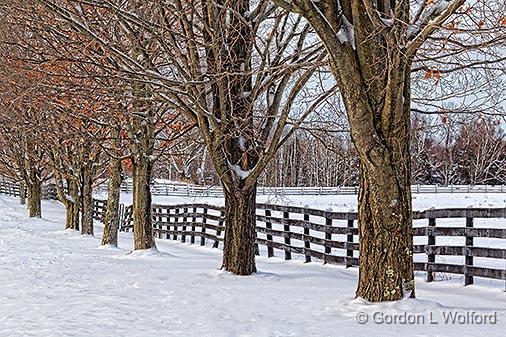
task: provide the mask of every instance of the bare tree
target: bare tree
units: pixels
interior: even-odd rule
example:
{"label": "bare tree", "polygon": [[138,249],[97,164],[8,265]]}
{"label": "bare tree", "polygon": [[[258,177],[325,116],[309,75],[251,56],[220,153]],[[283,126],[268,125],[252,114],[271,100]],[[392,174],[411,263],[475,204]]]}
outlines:
{"label": "bare tree", "polygon": [[[412,65],[419,49],[463,5],[463,0],[444,1],[391,1],[279,0],[273,1],[281,7],[303,15],[312,25],[325,45],[329,54],[330,67],[340,90],[347,111],[352,137],[360,159],[359,227],[360,237],[360,274],[357,295],[371,301],[399,300],[406,295],[414,296],[413,260],[412,256],[411,177],[409,146],[411,101],[411,75]],[[417,6],[412,12],[411,5]]]}

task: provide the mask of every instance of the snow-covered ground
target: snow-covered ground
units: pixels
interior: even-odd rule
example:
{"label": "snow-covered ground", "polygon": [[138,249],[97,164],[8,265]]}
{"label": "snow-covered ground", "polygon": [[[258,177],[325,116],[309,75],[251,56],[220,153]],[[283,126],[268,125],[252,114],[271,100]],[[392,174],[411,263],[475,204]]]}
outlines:
{"label": "snow-covered ground", "polygon": [[[371,304],[353,298],[357,280],[357,270],[317,263],[304,264],[299,261],[286,262],[279,259],[258,258],[258,274],[247,277],[239,277],[220,271],[221,250],[185,245],[163,240],[157,242],[159,251],[129,254],[132,244],[131,233],[120,234],[120,249],[100,248],[101,227],[97,228],[96,237],[83,237],[73,231],[63,231],[64,213],[60,203],[46,200],[43,204],[44,220],[27,220],[25,208],[17,204],[17,199],[0,195],[0,336],[263,336],[503,336],[506,326],[506,294],[502,289],[479,286],[464,286],[452,281],[425,283],[422,278],[417,278],[417,298],[384,304]],[[455,324],[449,323],[455,314],[460,314]],[[407,321],[419,324],[402,324]]]}
{"label": "snow-covered ground", "polygon": [[[506,207],[506,193],[473,193],[469,194],[459,193],[440,193],[428,194],[412,194],[414,210],[423,210],[433,208],[463,208],[472,207],[476,208],[497,207]],[[263,203],[270,203],[329,210],[335,211],[356,212],[358,208],[357,195],[331,195],[321,196],[315,195],[291,196],[259,195],[256,202]],[[220,206],[224,204],[224,199],[221,197],[194,197],[172,196],[153,196],[153,202],[160,204],[199,203],[205,203],[213,205]],[[132,203],[132,194],[121,193],[121,202],[128,204]],[[107,194],[102,192],[95,195],[98,198],[107,198]]]}

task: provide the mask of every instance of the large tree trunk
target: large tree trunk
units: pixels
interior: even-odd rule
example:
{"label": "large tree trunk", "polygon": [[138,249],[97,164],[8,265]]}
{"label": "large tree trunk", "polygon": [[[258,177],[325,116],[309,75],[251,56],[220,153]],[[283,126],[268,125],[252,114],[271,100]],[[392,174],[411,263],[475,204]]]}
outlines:
{"label": "large tree trunk", "polygon": [[40,176],[35,169],[30,169],[30,174],[29,183],[27,184],[28,194],[28,201],[29,217],[33,218],[34,217],[41,217],[41,209],[42,189],[42,185],[41,181]]}
{"label": "large tree trunk", "polygon": [[66,209],[66,220],[65,229],[79,230],[80,201],[78,185],[74,180],[68,180],[67,184],[68,188],[69,199],[64,202]]}
{"label": "large tree trunk", "polygon": [[63,184],[63,179],[61,173],[55,170],[54,174],[56,181],[56,185],[55,185],[59,201],[64,205],[66,210],[66,214],[65,229],[79,230],[80,202],[78,185],[75,179],[67,179],[67,191],[65,191]]}
{"label": "large tree trunk", "polygon": [[19,190],[20,194],[19,195],[19,199],[20,205],[25,205],[26,203],[26,186],[24,182],[22,180],[19,185]]}
{"label": "large tree trunk", "polygon": [[74,202],[70,203],[69,203],[67,208],[66,209],[66,218],[65,229],[68,229],[79,230],[79,220],[80,210],[79,203]]}
{"label": "large tree trunk", "polygon": [[[152,203],[150,186],[154,156],[153,156],[155,144],[155,125],[154,125],[156,106],[153,102],[152,98],[154,89],[145,83],[134,82],[132,86],[132,91],[135,98],[132,103],[133,112],[131,122],[131,136],[133,140],[131,148],[132,152],[133,172],[133,219],[134,241],[134,250],[140,250],[156,248],[152,230]],[[142,58],[142,65],[149,66],[148,60],[144,57],[149,44],[149,39],[136,39],[133,45],[132,53],[135,58]]]}
{"label": "large tree trunk", "polygon": [[134,245],[134,250],[150,249],[155,247],[152,231],[151,193],[150,188],[150,183],[152,171],[152,164],[148,159],[141,155],[135,160],[133,175],[133,188],[134,192],[133,197],[133,211]]}
{"label": "large tree trunk", "polygon": [[409,160],[398,160],[404,156],[409,156],[409,151],[401,146],[382,153],[381,166],[372,165],[368,159],[361,158],[360,171],[359,217],[360,257],[359,283],[357,291],[357,296],[373,301],[397,300],[402,298],[406,294],[414,297],[414,282],[412,252],[412,223]]}
{"label": "large tree trunk", "polygon": [[224,188],[225,193],[226,225],[222,268],[235,274],[240,275],[249,275],[256,272],[255,259],[256,227],[256,187],[249,189],[237,189],[230,191]]}
{"label": "large tree trunk", "polygon": [[86,235],[94,235],[93,218],[93,197],[92,193],[93,175],[91,167],[85,166],[82,172],[82,184],[81,188],[82,192],[81,194],[82,198],[81,227],[81,234]]}
{"label": "large tree trunk", "polygon": [[107,207],[104,222],[104,230],[101,245],[110,245],[117,246],[118,242],[119,212],[119,211],[121,180],[121,160],[112,158],[109,168],[108,187],[108,194]]}
{"label": "large tree trunk", "polygon": [[[414,297],[413,253],[412,248],[412,226],[410,145],[410,94],[409,65],[395,69],[390,65],[389,71],[398,71],[397,83],[377,91],[372,88],[344,86],[343,96],[349,117],[353,141],[360,158],[359,230],[360,244],[360,266],[357,296],[374,302],[398,300],[406,296]],[[364,123],[363,116],[369,116],[371,123]],[[385,97],[384,102],[377,97]]]}

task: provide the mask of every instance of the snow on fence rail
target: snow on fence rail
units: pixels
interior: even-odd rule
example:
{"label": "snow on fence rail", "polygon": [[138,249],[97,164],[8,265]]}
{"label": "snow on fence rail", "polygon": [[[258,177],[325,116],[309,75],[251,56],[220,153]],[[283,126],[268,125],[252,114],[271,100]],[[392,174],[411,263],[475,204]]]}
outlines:
{"label": "snow on fence rail", "polygon": [[[284,196],[307,195],[353,195],[358,194],[358,186],[322,187],[271,187],[259,186],[257,189],[257,195],[277,195]],[[219,197],[223,196],[222,188],[218,186],[201,186],[171,183],[155,183],[150,186],[152,194],[158,196],[198,196]],[[506,185],[451,185],[447,186],[431,185],[412,185],[412,193],[506,193]],[[128,180],[123,182],[121,186],[122,192],[129,193],[133,190],[132,181]],[[101,185],[97,188],[102,191],[106,191],[106,185]]]}
{"label": "snow on fence rail", "polygon": [[[475,276],[491,279],[506,280],[506,227],[498,228],[475,228],[474,223],[475,219],[506,219],[506,208],[481,208],[479,209],[433,209],[413,213],[414,225],[413,234],[415,243],[413,247],[415,271],[427,271],[427,281],[432,283],[436,272],[464,275],[464,285],[473,284]],[[257,204],[257,254],[272,257],[280,252],[286,260],[290,260],[295,256],[309,262],[315,259],[328,263],[339,264],[349,267],[358,266],[358,242],[357,213],[349,212],[332,212],[298,207],[264,204]],[[183,204],[181,205],[153,205],[153,225],[154,235],[160,239],[170,239],[193,244],[208,245],[217,248],[222,245],[226,223],[224,208],[203,204]],[[131,205],[125,208],[120,230],[127,231],[133,230]],[[475,238],[500,239],[499,248],[485,247],[474,244]],[[436,261],[436,257],[448,257],[464,257],[464,262],[459,264]],[[454,227],[455,223],[448,225],[436,225],[439,221],[444,223],[448,219],[461,219],[466,225]],[[465,238],[465,245],[446,244],[456,237]],[[484,258],[492,262],[485,266],[475,262],[474,258]],[[504,261],[504,268],[496,268]],[[427,243],[416,243],[424,238]],[[437,246],[436,239],[442,243]],[[420,220],[426,223],[420,225]]]}

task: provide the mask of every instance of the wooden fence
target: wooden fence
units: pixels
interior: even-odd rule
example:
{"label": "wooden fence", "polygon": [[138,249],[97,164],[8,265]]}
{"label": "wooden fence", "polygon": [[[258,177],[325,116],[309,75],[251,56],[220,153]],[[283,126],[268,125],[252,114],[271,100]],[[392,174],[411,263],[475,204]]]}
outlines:
{"label": "wooden fence", "polygon": [[[0,180],[0,194],[4,194],[16,197],[20,197],[20,187],[18,183],[15,183],[9,180],[4,178],[5,179]],[[56,188],[53,184],[42,185],[42,199],[51,200],[58,200],[57,195]],[[27,191],[24,192],[27,193]]]}
{"label": "wooden fence", "polygon": [[[107,208],[107,200],[93,199],[93,219],[101,222],[105,221],[106,212]],[[119,204],[118,215],[117,214],[118,228],[119,228],[122,221],[126,221],[123,219],[132,219],[132,207],[130,206],[127,207],[123,204]]]}
{"label": "wooden fence", "polygon": [[20,193],[19,185],[11,182],[7,180],[2,179],[1,181],[0,179],[0,194],[10,195],[11,196],[17,197],[21,194]]}
{"label": "wooden fence", "polygon": [[[482,277],[491,279],[506,280],[506,208],[467,208],[465,209],[434,209],[413,213],[414,225],[413,233],[414,239],[413,253],[415,257],[414,270],[427,271],[427,281],[433,281],[435,272],[464,275],[464,284],[473,284],[473,277]],[[256,226],[257,236],[257,253],[271,257],[281,253],[287,261],[296,256],[310,263],[314,259],[328,263],[341,264],[349,267],[358,265],[359,261],[358,253],[359,245],[358,241],[357,212],[333,212],[306,208],[265,204],[257,204]],[[182,205],[153,205],[152,213],[154,234],[157,238],[176,240],[193,244],[208,245],[218,248],[222,245],[226,223],[224,208],[203,204],[184,204]],[[132,207],[120,205],[120,231],[132,231]],[[103,200],[94,200],[93,218],[99,221],[104,219],[107,201]],[[19,189],[17,185],[6,181],[0,181],[0,193],[19,196]],[[501,221],[501,225],[495,228],[489,227],[475,226],[476,219],[495,219]],[[437,257],[463,257],[463,263],[448,263],[444,261],[437,261]],[[492,267],[480,265],[474,258],[485,258],[489,261],[496,261]],[[476,239],[486,239],[495,240],[495,247],[475,243]],[[464,238],[464,244],[458,245],[447,243],[452,238]],[[427,243],[417,243],[421,239]],[[449,218],[453,223],[447,224]],[[496,267],[504,263],[504,267]]]}
{"label": "wooden fence", "polygon": [[[506,237],[506,208],[481,208],[479,209],[448,209],[430,210],[412,213],[415,222],[413,234],[415,242],[413,248],[415,271],[427,271],[427,282],[433,281],[436,272],[464,275],[464,285],[473,284],[473,277],[482,277],[491,279],[506,280],[506,243]],[[256,226],[258,254],[270,257],[281,255],[288,261],[295,256],[309,263],[315,259],[327,263],[340,264],[348,267],[358,266],[359,260],[358,255],[359,245],[358,240],[357,213],[327,211],[297,207],[265,204],[257,204]],[[193,244],[208,245],[217,248],[221,246],[224,239],[225,221],[224,208],[202,204],[185,204],[181,205],[153,205],[153,224],[154,234],[157,238],[176,240]],[[505,219],[502,228],[475,228],[474,223],[475,219]],[[500,248],[483,247],[474,243],[474,238],[500,239]],[[127,207],[121,223],[121,231],[132,231],[131,208]],[[463,264],[459,264],[436,261],[436,257],[444,258],[448,256],[464,258]],[[476,264],[474,257],[490,259],[495,262],[493,267]],[[465,245],[448,245],[443,242],[456,237],[465,238]],[[440,226],[437,222],[444,222],[451,218],[452,224]],[[416,244],[421,238],[427,241],[423,244]],[[459,221],[463,222],[463,226],[455,226]],[[504,268],[496,268],[504,261]],[[443,243],[436,245],[436,240]]]}
{"label": "wooden fence", "polygon": [[102,222],[104,222],[107,205],[107,200],[93,199],[93,219]]}

